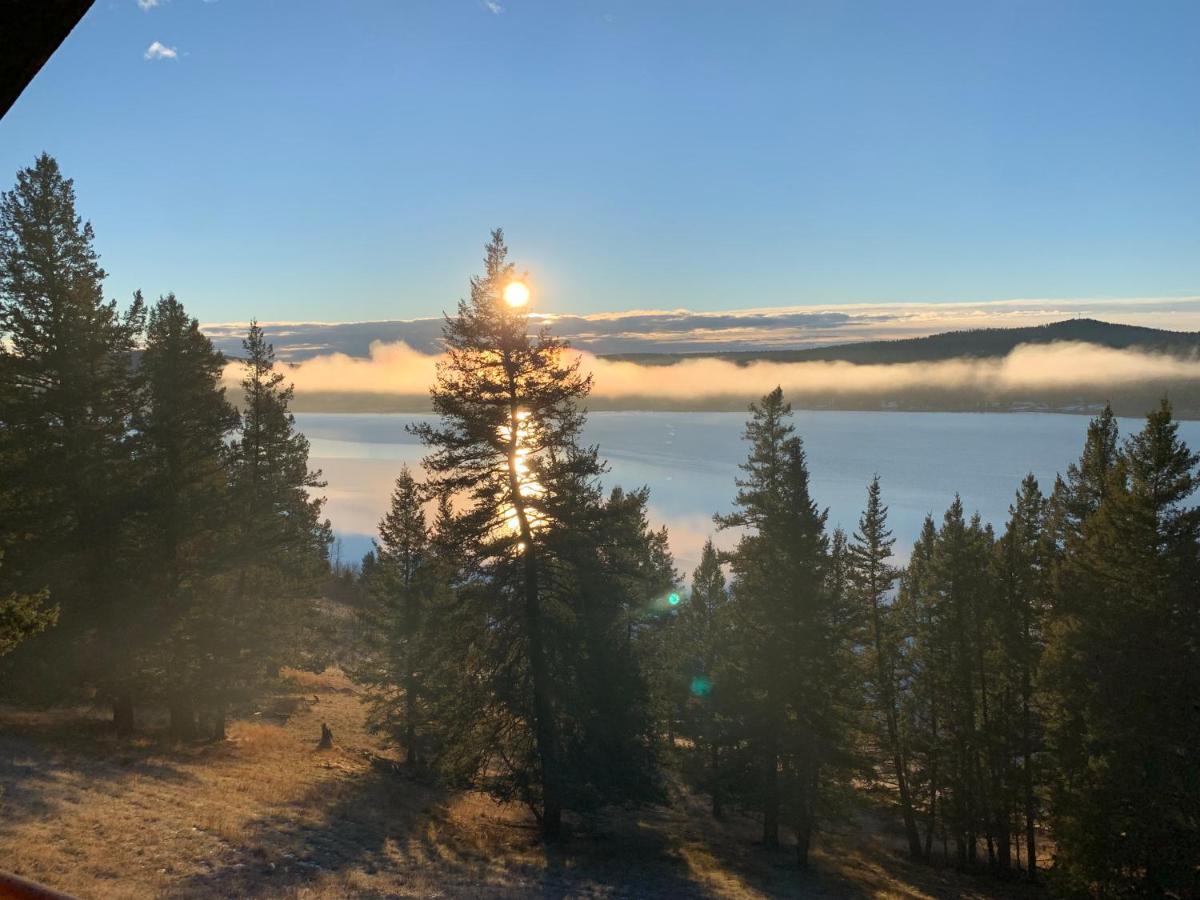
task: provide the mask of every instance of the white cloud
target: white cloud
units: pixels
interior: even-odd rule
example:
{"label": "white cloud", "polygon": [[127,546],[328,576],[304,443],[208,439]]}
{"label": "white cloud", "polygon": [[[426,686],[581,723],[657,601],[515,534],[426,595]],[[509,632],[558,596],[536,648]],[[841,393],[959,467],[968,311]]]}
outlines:
{"label": "white cloud", "polygon": [[147,49],[144,54],[145,60],[166,59],[176,59],[178,55],[176,48],[167,46],[156,40]]}
{"label": "white cloud", "polygon": [[504,12],[504,7],[496,0],[482,0],[482,6],[494,15],[499,15]]}
{"label": "white cloud", "polygon": [[158,6],[160,4],[160,0],[137,0],[138,6],[144,11],[148,11],[153,8]]}

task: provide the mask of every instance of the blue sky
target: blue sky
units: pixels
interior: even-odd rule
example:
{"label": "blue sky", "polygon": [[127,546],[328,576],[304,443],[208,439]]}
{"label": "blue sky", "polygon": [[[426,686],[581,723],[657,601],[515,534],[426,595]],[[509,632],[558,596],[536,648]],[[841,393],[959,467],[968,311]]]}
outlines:
{"label": "blue sky", "polygon": [[[0,123],[0,184],[44,148],[76,179],[82,213],[94,223],[113,296],[174,290],[202,321],[391,319],[435,315],[463,294],[491,226],[505,227],[515,260],[533,272],[540,309],[573,313],[683,307],[701,311],[774,306],[1040,298],[1177,296],[1200,293],[1200,52],[1200,5],[1193,2],[734,2],[626,0],[189,0],[100,0]],[[156,41],[174,57],[145,58]]]}

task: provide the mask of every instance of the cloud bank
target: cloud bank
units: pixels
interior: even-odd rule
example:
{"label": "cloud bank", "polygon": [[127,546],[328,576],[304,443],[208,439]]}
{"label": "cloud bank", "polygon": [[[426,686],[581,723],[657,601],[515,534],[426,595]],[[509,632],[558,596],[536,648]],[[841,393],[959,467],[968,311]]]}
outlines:
{"label": "cloud bank", "polygon": [[[928,363],[866,364],[814,361],[784,363],[763,361],[742,365],[714,358],[691,359],[670,365],[649,367],[630,362],[608,360],[580,351],[583,368],[594,375],[593,399],[616,402],[650,399],[686,405],[716,398],[754,398],[780,385],[789,397],[868,395],[884,398],[920,391],[964,391],[979,395],[1012,396],[1042,392],[1109,388],[1141,383],[1174,383],[1200,380],[1200,360],[1132,350],[1118,350],[1090,344],[1065,343],[1021,345],[1004,357],[980,359],[959,359]],[[287,372],[299,396],[331,393],[425,397],[434,379],[439,355],[421,352],[402,343],[375,342],[366,358],[332,353],[292,365]],[[225,375],[232,385],[239,376],[238,364],[231,364]]]}
{"label": "cloud bank", "polygon": [[[964,329],[1039,325],[1077,316],[1087,316],[1111,322],[1171,329],[1200,330],[1200,297],[1107,300],[1013,300],[984,303],[892,304],[752,309],[724,312],[697,312],[686,310],[647,310],[585,315],[549,314],[540,317],[556,334],[580,349],[596,354],[727,351],[762,349],[795,349],[871,340],[919,337],[939,332]],[[280,358],[295,362],[336,352],[366,358],[373,342],[401,342],[428,354],[440,350],[441,317],[409,320],[330,323],[262,323]],[[206,324],[205,331],[223,353],[237,357],[246,323]]]}

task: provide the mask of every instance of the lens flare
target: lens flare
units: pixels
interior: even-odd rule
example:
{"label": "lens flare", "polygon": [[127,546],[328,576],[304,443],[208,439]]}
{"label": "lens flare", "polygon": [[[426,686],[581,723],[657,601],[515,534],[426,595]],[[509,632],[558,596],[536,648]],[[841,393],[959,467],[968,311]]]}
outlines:
{"label": "lens flare", "polygon": [[668,602],[670,606],[678,606],[680,602],[680,594],[673,592],[668,596]]}
{"label": "lens flare", "polygon": [[697,676],[692,679],[690,687],[691,692],[694,696],[703,697],[711,693],[712,687],[711,680],[705,676]]}
{"label": "lens flare", "polygon": [[503,296],[506,303],[513,308],[519,308],[525,306],[528,302],[530,298],[530,292],[528,286],[520,281],[512,281],[504,289]]}

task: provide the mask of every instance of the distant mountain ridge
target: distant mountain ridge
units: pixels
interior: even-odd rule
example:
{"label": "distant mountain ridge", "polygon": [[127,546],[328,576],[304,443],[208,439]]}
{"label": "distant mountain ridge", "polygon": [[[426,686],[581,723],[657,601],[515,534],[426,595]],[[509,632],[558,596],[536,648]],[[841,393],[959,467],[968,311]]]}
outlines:
{"label": "distant mountain ridge", "polygon": [[1106,322],[1090,318],[1075,318],[1037,326],[950,331],[924,337],[837,344],[825,347],[785,350],[714,351],[710,352],[605,354],[602,358],[648,365],[666,365],[686,359],[715,358],[741,363],[757,361],[786,362],[837,361],[866,364],[923,363],[965,358],[1003,357],[1022,344],[1046,344],[1058,342],[1081,342],[1117,349],[1136,349],[1189,357],[1200,351],[1200,332],[1183,332]]}

